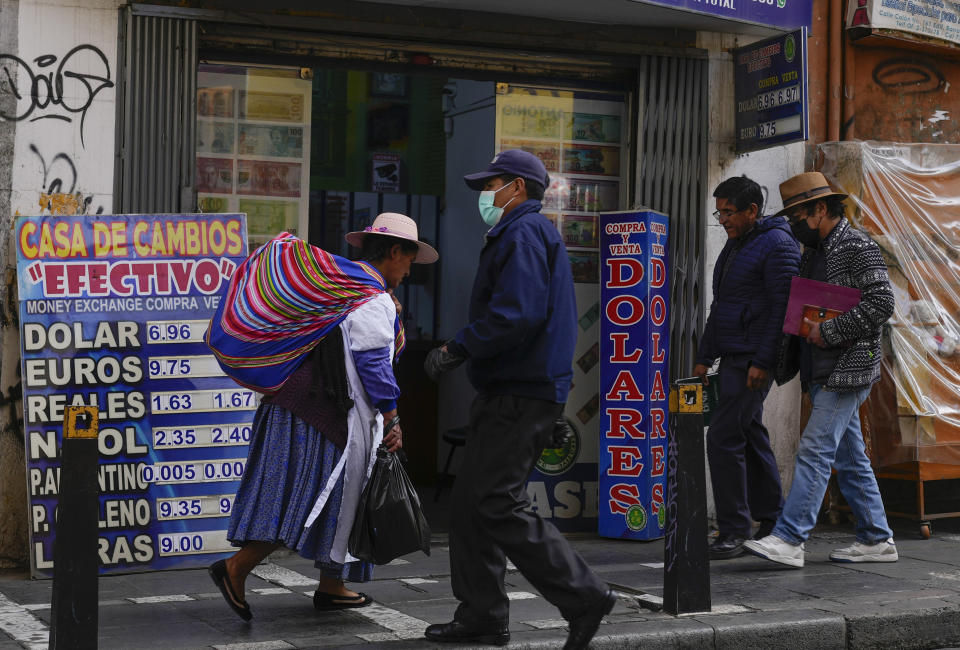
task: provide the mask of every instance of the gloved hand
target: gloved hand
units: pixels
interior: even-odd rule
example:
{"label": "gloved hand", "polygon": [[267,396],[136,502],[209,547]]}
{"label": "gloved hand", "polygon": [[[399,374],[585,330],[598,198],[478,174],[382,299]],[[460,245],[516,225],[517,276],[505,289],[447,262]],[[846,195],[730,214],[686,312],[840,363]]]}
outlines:
{"label": "gloved hand", "polygon": [[440,374],[457,367],[465,360],[465,357],[457,354],[450,350],[447,342],[443,346],[433,349],[428,353],[424,363],[424,369],[429,377],[434,381],[438,381]]}
{"label": "gloved hand", "polygon": [[569,439],[575,435],[567,420],[561,415],[555,422],[555,426],[550,439],[547,445],[548,449],[557,449],[565,447]]}

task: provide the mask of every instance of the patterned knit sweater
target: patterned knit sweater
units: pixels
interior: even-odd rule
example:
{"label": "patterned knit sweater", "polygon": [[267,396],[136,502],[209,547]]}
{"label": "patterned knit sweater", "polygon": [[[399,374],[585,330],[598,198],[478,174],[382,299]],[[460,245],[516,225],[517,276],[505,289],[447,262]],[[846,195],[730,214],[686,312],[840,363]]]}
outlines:
{"label": "patterned knit sweater", "polygon": [[[827,281],[831,283],[861,289],[861,302],[848,312],[821,324],[821,337],[831,347],[842,347],[843,351],[825,386],[829,390],[843,392],[869,386],[879,380],[880,372],[882,326],[894,312],[894,298],[885,263],[878,245],[865,234],[854,229],[844,217],[822,243],[826,255]],[[801,260],[800,275],[806,277],[814,251],[807,248]]]}

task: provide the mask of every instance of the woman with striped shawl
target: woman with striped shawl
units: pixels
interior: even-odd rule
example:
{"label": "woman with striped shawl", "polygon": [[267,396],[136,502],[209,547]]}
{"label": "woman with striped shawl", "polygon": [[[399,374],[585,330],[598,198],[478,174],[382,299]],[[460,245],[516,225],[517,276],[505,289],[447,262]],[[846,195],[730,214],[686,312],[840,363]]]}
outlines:
{"label": "woman with striped shawl", "polygon": [[344,581],[363,582],[372,579],[372,565],[352,557],[346,547],[361,493],[381,441],[392,452],[403,446],[396,401],[400,393],[392,366],[404,343],[400,306],[391,293],[409,273],[411,263],[431,263],[439,259],[435,249],[418,240],[416,222],[401,214],[383,213],[364,231],[347,234],[347,242],[360,248],[362,261],[352,262],[317,249],[286,233],[265,244],[239,267],[210,325],[207,341],[225,372],[239,383],[265,394],[254,420],[248,460],[233,507],[227,538],[241,548],[231,557],[212,564],[209,573],[231,609],[246,621],[253,617],[243,589],[247,574],[272,552],[283,545],[314,561],[321,574],[312,602],[320,610],[361,607],[373,601],[367,595],[347,589]]}

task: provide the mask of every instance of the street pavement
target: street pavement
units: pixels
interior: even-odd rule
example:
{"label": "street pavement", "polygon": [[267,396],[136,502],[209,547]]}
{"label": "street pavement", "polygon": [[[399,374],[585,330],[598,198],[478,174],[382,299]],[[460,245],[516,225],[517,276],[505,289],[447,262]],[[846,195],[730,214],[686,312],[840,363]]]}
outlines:
{"label": "street pavement", "polygon": [[[940,648],[960,646],[960,520],[935,521],[934,537],[925,541],[910,522],[895,522],[900,562],[887,564],[836,564],[827,559],[830,550],[853,542],[852,525],[819,526],[807,544],[806,566],[799,570],[781,570],[761,559],[750,556],[711,563],[712,612],[677,616],[654,610],[662,593],[663,542],[633,542],[602,539],[594,536],[571,536],[572,543],[594,569],[624,594],[595,637],[593,648]],[[415,553],[376,570],[375,580],[359,587],[377,601],[370,607],[345,611],[315,612],[310,597],[316,585],[312,563],[286,551],[272,555],[247,581],[247,596],[255,619],[244,623],[229,610],[204,570],[185,570],[102,577],[99,582],[99,648],[269,650],[365,646],[395,649],[442,647],[425,641],[421,634],[428,623],[449,621],[456,605],[451,593],[446,536],[435,535],[431,557]],[[32,581],[23,571],[0,573],[0,650],[47,647],[52,581]],[[565,621],[511,565],[505,578],[511,602],[511,648],[560,648],[566,636]]]}

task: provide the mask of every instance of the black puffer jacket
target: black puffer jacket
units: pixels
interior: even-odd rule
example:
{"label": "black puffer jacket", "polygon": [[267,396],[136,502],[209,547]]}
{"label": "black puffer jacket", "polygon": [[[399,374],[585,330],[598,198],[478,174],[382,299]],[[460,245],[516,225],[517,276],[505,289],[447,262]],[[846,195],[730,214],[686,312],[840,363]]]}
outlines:
{"label": "black puffer jacket", "polygon": [[753,229],[745,235],[742,244],[725,276],[721,279],[727,259],[737,242],[729,239],[717,259],[713,277],[713,300],[696,361],[709,366],[720,356],[749,354],[751,365],[766,370],[773,370],[776,364],[778,343],[782,340],[781,332],[792,277],[799,273],[800,249],[784,219],[779,217],[767,217],[757,221]]}

